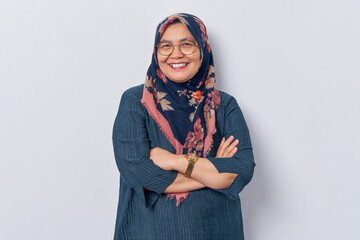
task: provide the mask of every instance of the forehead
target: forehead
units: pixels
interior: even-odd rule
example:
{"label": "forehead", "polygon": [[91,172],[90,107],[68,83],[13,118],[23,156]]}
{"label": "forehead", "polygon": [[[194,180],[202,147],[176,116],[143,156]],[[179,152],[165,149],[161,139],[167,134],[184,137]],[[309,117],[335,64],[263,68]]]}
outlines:
{"label": "forehead", "polygon": [[194,36],[191,33],[185,26],[183,23],[174,23],[169,25],[168,25],[163,34],[160,40],[161,41],[179,41],[185,39],[189,39],[194,40]]}

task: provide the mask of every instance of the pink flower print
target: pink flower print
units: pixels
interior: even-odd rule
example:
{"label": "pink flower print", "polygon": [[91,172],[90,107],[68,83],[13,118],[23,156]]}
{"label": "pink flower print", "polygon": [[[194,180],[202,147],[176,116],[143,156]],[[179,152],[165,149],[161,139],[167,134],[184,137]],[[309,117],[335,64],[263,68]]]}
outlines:
{"label": "pink flower print", "polygon": [[176,20],[178,20],[185,25],[188,25],[188,23],[184,17],[186,15],[180,14],[174,14],[169,16],[168,15],[168,19],[166,24],[168,24]]}
{"label": "pink flower print", "polygon": [[196,142],[195,135],[194,133],[190,131],[187,136],[186,141],[184,145],[184,147],[188,149],[188,152],[191,152],[193,148],[197,147],[196,146]]}
{"label": "pink flower print", "polygon": [[201,31],[204,37],[207,36],[206,29],[205,25],[203,23],[199,18],[195,17],[194,16],[194,20],[199,24],[200,28]]}
{"label": "pink flower print", "polygon": [[196,154],[200,154],[201,156],[201,151],[203,150],[204,146],[203,140],[204,138],[204,129],[201,125],[201,120],[202,119],[198,118],[195,123],[194,128],[194,132],[192,132],[190,131],[187,136],[186,141],[184,145],[184,148],[186,148],[188,152],[188,153],[192,153],[194,148],[196,152]]}
{"label": "pink flower print", "polygon": [[220,103],[220,94],[218,90],[216,89],[214,89],[213,100],[214,104],[214,108],[217,109],[217,108]]}
{"label": "pink flower print", "polygon": [[197,87],[198,88],[199,88],[203,85],[204,81],[200,81]]}
{"label": "pink flower print", "polygon": [[202,140],[203,140],[204,135],[204,131],[201,125],[201,120],[202,119],[198,118],[195,123],[194,128],[195,136],[197,141]]}
{"label": "pink flower print", "polygon": [[201,33],[203,44],[204,48],[205,47],[205,43],[207,43],[207,49],[209,53],[211,51],[210,46],[208,39],[206,28],[202,21],[199,19],[195,17],[194,16],[194,20],[199,24],[200,29],[202,33]]}
{"label": "pink flower print", "polygon": [[171,15],[167,22],[167,24],[171,23],[178,19],[181,23],[180,16],[179,18],[176,14],[175,16],[171,17]]}
{"label": "pink flower print", "polygon": [[169,21],[167,21],[161,25],[159,29],[160,36],[162,36],[163,33],[167,25],[167,22]]}
{"label": "pink flower print", "polygon": [[201,91],[197,90],[198,91],[193,92],[191,96],[192,97],[198,101],[201,99],[202,93]]}
{"label": "pink flower print", "polygon": [[[204,145],[203,146],[203,142],[199,142],[196,146],[196,151],[201,151],[202,150]],[[200,155],[200,152],[199,153]]]}
{"label": "pink flower print", "polygon": [[156,72],[160,79],[161,79],[166,85],[167,81],[166,77],[160,69],[157,69]]}
{"label": "pink flower print", "polygon": [[187,90],[188,89],[186,89],[182,91],[180,90],[176,91],[179,93],[179,97],[181,97],[181,96],[186,94]]}
{"label": "pink flower print", "polygon": [[204,107],[204,111],[205,113],[209,111],[210,111],[210,107],[208,103],[205,103]]}
{"label": "pink flower print", "polygon": [[153,94],[155,98],[157,104],[161,103],[160,102],[160,98],[159,100],[156,88],[153,88]]}
{"label": "pink flower print", "polygon": [[188,23],[185,19],[182,14],[176,14],[169,16],[165,22],[161,25],[159,29],[160,37],[160,39],[165,30],[168,25],[178,19],[180,22],[186,25],[188,25]]}
{"label": "pink flower print", "polygon": [[205,88],[208,89],[213,88],[215,85],[215,79],[214,77],[210,77],[210,75],[208,75],[206,80],[205,83]]}

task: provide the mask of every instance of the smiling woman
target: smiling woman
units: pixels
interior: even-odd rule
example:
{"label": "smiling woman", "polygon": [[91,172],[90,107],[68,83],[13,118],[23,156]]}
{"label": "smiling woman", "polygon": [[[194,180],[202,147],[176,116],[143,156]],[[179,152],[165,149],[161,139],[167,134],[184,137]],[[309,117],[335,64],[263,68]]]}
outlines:
{"label": "smiling woman", "polygon": [[200,51],[196,42],[194,38],[187,28],[181,23],[175,23],[168,26],[165,31],[162,37],[158,46],[158,52],[157,57],[159,66],[162,72],[171,80],[178,83],[182,83],[186,82],[192,78],[197,72],[200,66],[201,62],[200,55]]}
{"label": "smiling woman", "polygon": [[120,193],[114,239],[187,239],[243,239],[242,217],[239,193],[251,180],[255,166],[249,132],[240,108],[233,97],[215,88],[215,71],[212,53],[205,26],[199,18],[189,14],[175,14],[164,19],[157,28],[153,56],[144,84],[131,88],[123,93],[113,130],[113,142],[115,158],[120,174]]}

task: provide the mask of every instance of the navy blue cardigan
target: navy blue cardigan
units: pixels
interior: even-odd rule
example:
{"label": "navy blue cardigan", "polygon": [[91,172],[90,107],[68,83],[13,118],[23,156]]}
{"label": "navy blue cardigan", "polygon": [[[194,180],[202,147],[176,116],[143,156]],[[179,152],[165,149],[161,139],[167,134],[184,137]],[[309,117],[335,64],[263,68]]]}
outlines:
{"label": "navy blue cardigan", "polygon": [[[177,171],[165,171],[154,164],[149,158],[149,152],[151,148],[159,147],[175,153],[174,148],[148,113],[140,101],[142,96],[143,84],[129,89],[123,93],[113,130],[113,143],[115,158],[120,174],[120,190],[114,240],[125,239],[152,239],[156,240],[167,239],[219,239],[223,240],[244,239],[241,208],[239,193],[252,178],[255,165],[248,128],[242,113],[235,99],[227,93],[220,92],[221,101],[216,112],[216,124],[217,132],[213,135],[214,145],[207,158],[212,162],[219,172],[238,173],[237,177],[228,189],[218,190],[207,188],[191,191],[188,196],[180,205],[176,207],[176,199],[167,198],[167,194],[161,193],[176,179]],[[233,158],[215,158],[217,149],[223,136],[227,138],[231,135],[239,140],[238,150]],[[143,188],[153,189],[153,191],[149,191]]]}

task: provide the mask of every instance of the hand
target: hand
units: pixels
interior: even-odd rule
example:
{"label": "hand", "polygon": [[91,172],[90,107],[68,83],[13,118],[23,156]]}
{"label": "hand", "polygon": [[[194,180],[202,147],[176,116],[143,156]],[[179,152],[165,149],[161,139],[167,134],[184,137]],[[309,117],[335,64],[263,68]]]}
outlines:
{"label": "hand", "polygon": [[164,170],[173,170],[175,162],[175,159],[176,155],[171,153],[168,151],[164,149],[157,147],[150,150],[150,159],[159,167]]}
{"label": "hand", "polygon": [[237,146],[239,142],[240,141],[236,139],[234,142],[234,136],[230,136],[226,141],[224,136],[217,151],[216,159],[217,158],[230,158],[234,156],[238,149],[236,146]]}

